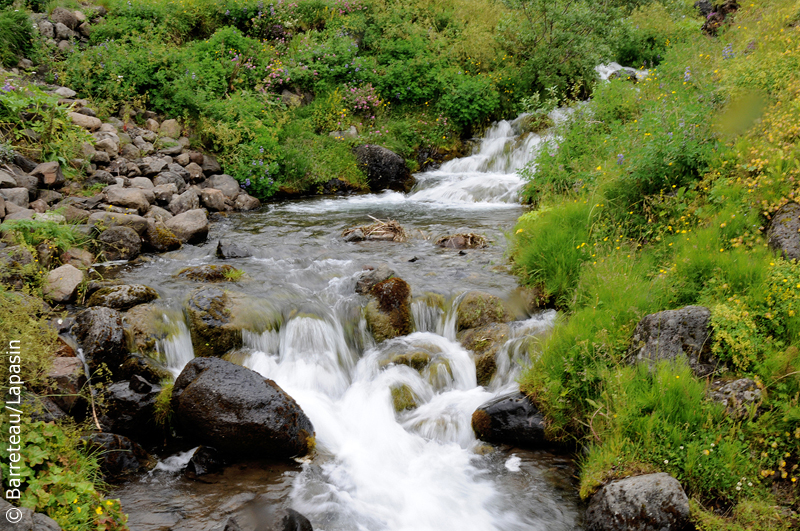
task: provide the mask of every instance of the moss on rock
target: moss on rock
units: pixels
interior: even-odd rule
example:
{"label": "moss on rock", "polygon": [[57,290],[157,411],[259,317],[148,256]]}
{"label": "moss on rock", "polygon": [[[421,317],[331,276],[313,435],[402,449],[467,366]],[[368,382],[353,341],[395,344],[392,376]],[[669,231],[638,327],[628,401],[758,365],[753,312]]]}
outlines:
{"label": "moss on rock", "polygon": [[484,326],[493,323],[504,323],[512,320],[512,316],[502,300],[498,297],[484,292],[476,291],[472,291],[465,295],[458,307],[457,328],[459,331]]}
{"label": "moss on rock", "polygon": [[412,330],[412,323],[410,303],[410,288],[404,280],[394,277],[375,285],[370,292],[375,298],[366,306],[366,319],[376,341],[379,342],[396,337],[410,334]]}
{"label": "moss on rock", "polygon": [[195,281],[206,282],[219,282],[232,281],[242,276],[243,272],[230,265],[211,265],[210,264],[186,268],[177,273],[177,277]]}
{"label": "moss on rock", "polygon": [[406,410],[414,409],[418,406],[416,397],[410,387],[404,383],[391,387],[391,395],[395,411],[399,413]]}

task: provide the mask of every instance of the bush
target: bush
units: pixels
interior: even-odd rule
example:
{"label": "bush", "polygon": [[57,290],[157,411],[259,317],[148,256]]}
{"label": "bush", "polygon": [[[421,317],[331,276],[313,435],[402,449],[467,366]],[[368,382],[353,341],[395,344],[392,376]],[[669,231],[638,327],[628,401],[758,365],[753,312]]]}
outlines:
{"label": "bush", "polygon": [[16,66],[21,57],[29,57],[34,51],[34,45],[33,28],[26,12],[23,10],[18,11],[9,9],[2,9],[0,12],[0,63],[6,67],[12,67]]}

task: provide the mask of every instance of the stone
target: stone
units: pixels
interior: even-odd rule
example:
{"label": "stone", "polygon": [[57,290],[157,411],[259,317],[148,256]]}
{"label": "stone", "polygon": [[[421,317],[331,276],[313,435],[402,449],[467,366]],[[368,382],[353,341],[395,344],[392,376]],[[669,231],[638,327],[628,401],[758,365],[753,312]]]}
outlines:
{"label": "stone", "polygon": [[313,425],[297,403],[274,382],[247,368],[216,358],[195,358],[187,364],[175,382],[172,395],[173,414],[178,429],[187,439],[211,446],[226,454],[240,456],[261,456],[268,455],[274,458],[285,458],[304,455],[312,450],[314,431]]}
{"label": "stone", "polygon": [[138,159],[142,156],[142,152],[139,148],[132,144],[125,144],[120,151],[120,155],[125,158],[129,160],[134,160]]}
{"label": "stone", "polygon": [[168,171],[158,174],[153,180],[153,185],[158,186],[164,184],[169,184],[171,183],[175,185],[177,189],[177,193],[180,194],[184,193],[187,189],[187,184],[185,180],[177,174]]}
{"label": "stone", "polygon": [[[77,112],[68,112],[68,118],[77,125],[86,129],[91,132],[98,130],[102,124],[100,119]],[[84,154],[86,154],[86,150],[84,150]]]}
{"label": "stone", "polygon": [[238,270],[232,266],[226,264],[222,265],[206,264],[205,265],[189,267],[181,270],[176,277],[201,282],[225,282],[230,280],[230,275]]}
{"label": "stone", "polygon": [[14,188],[18,187],[17,181],[12,176],[12,175],[0,169],[0,189],[5,189]]}
{"label": "stone", "polygon": [[493,323],[505,323],[512,320],[511,314],[501,299],[488,293],[477,291],[472,291],[464,295],[459,304],[457,312],[457,330],[461,331],[466,329],[477,328]]}
{"label": "stone", "polygon": [[677,310],[670,310],[648,315],[641,319],[634,331],[631,346],[628,353],[629,363],[646,362],[652,367],[658,362],[665,360],[669,361],[684,357],[695,374],[699,376],[706,376],[716,371],[718,363],[711,355],[711,330],[710,325],[711,313],[708,308],[700,306],[687,306]]}
{"label": "stone", "polygon": [[77,268],[89,268],[94,262],[94,257],[92,253],[83,249],[77,248],[71,248],[61,254],[60,257],[61,262],[65,264],[69,264]]}
{"label": "stone", "polygon": [[501,348],[511,337],[511,328],[505,323],[493,323],[474,329],[468,329],[459,337],[459,341],[464,348],[473,352],[475,360],[478,385],[488,386],[497,369],[497,362],[496,355]]}
{"label": "stone", "polygon": [[759,414],[758,409],[763,400],[763,395],[761,387],[757,382],[749,378],[742,378],[731,381],[717,380],[712,382],[707,397],[713,401],[721,403],[726,407],[726,413],[731,417],[739,419],[748,417],[752,411],[755,419]]}
{"label": "stone", "polygon": [[165,222],[165,226],[172,231],[181,242],[192,244],[201,243],[206,240],[208,234],[209,226],[208,220],[205,212],[198,209],[194,209],[178,215]]}
{"label": "stone", "polygon": [[196,356],[221,356],[242,344],[241,326],[236,323],[236,316],[231,308],[232,304],[231,298],[227,293],[216,287],[198,288],[191,294],[186,305],[186,311],[189,318],[190,331]]}
{"label": "stone", "polygon": [[387,189],[403,192],[410,191],[415,181],[402,157],[387,149],[380,146],[370,145],[363,145],[355,148],[354,152],[359,166],[366,174],[370,190],[374,192],[380,192]]}
{"label": "stone", "polygon": [[800,204],[791,201],[781,207],[773,216],[767,231],[767,237],[769,246],[787,260],[800,259]]}
{"label": "stone", "polygon": [[261,202],[257,198],[253,197],[248,194],[244,193],[240,193],[236,198],[234,205],[235,210],[240,211],[247,211],[254,210],[261,207]]}
{"label": "stone", "polygon": [[154,187],[153,191],[156,202],[160,204],[165,205],[169,204],[173,197],[178,194],[178,189],[175,183],[171,183],[160,184]]}
{"label": "stone", "polygon": [[216,251],[216,256],[219,258],[224,259],[243,258],[252,256],[252,251],[249,249],[240,247],[228,240],[219,240]]}
{"label": "stone", "polygon": [[124,435],[142,443],[150,443],[159,441],[163,436],[162,430],[155,420],[155,402],[161,390],[160,386],[149,383],[137,375],[130,379],[117,382],[107,387],[103,396],[104,410],[100,418],[101,425],[105,431]]}
{"label": "stone", "polygon": [[168,210],[174,215],[182,214],[191,210],[199,209],[200,205],[200,200],[196,192],[190,188],[181,194],[173,196],[168,206]]}
{"label": "stone", "polygon": [[197,183],[204,179],[204,174],[202,169],[197,163],[191,162],[184,167],[189,176],[189,181],[193,183]]}
{"label": "stone", "polygon": [[115,184],[115,177],[111,175],[108,171],[102,170],[96,170],[91,176],[87,183],[90,186],[94,184],[102,184],[111,185]]}
{"label": "stone", "polygon": [[50,397],[57,406],[65,412],[72,412],[76,407],[82,407],[81,392],[87,381],[83,363],[78,357],[55,357],[52,361],[52,365],[46,376],[47,386],[50,391]]}
{"label": "stone", "polygon": [[592,497],[586,515],[586,531],[657,531],[690,529],[689,519],[690,513],[689,501],[679,482],[667,473],[657,473],[626,478],[609,483]]}
{"label": "stone", "polygon": [[53,270],[47,275],[43,288],[43,294],[45,298],[57,304],[62,304],[72,302],[76,299],[78,288],[84,279],[83,272],[71,265],[67,264],[59,267]]}
{"label": "stone", "polygon": [[[18,168],[12,167],[14,170],[12,176],[17,184],[17,187],[26,188],[29,192],[29,197],[35,197],[36,194],[39,187],[39,182],[38,178],[28,174]],[[32,171],[38,165],[34,165],[34,168],[29,171]]]}
{"label": "stone", "polygon": [[146,219],[151,219],[157,222],[163,222],[168,220],[174,217],[170,212],[156,205],[151,205],[150,209],[145,216]]}
{"label": "stone", "polygon": [[5,199],[0,195],[0,220],[1,220],[5,217],[6,213],[5,203]]}
{"label": "stone", "polygon": [[37,199],[29,204],[29,208],[33,210],[37,213],[42,213],[46,212],[48,207],[47,203],[42,200]]}
{"label": "stone", "polygon": [[[132,379],[135,376],[139,376],[148,381],[161,382],[165,380],[172,381],[175,377],[157,362],[148,356],[137,352],[133,352],[127,356],[120,369],[119,373],[122,378]],[[126,314],[126,335],[130,335],[131,328],[127,322],[131,313],[149,305],[142,305],[134,308]],[[138,343],[134,342],[131,346],[132,349],[139,349]]]}
{"label": "stone", "polygon": [[204,155],[203,157],[203,161],[201,165],[203,172],[204,172],[210,175],[221,173],[222,169],[220,165],[214,156]]}
{"label": "stone", "polygon": [[229,205],[227,204],[225,195],[219,190],[212,188],[209,188],[201,190],[200,198],[203,205],[211,211],[225,211],[230,209]]}
{"label": "stone", "polygon": [[392,277],[373,286],[369,293],[375,298],[367,304],[365,315],[366,320],[375,341],[379,343],[388,339],[410,334],[412,330],[412,323],[410,305],[410,288],[404,280],[396,277]]}
{"label": "stone", "polygon": [[38,22],[38,30],[41,35],[46,39],[54,39],[55,35],[54,25],[50,21],[46,20],[41,20],[43,21]]}
{"label": "stone", "polygon": [[39,164],[30,174],[32,176],[37,178],[40,186],[47,188],[52,188],[59,187],[65,183],[65,178],[60,167],[60,164],[56,161]]}
{"label": "stone", "polygon": [[90,22],[83,22],[78,26],[77,30],[79,34],[87,38],[90,37],[93,31],[93,27],[88,23]]}
{"label": "stone", "polygon": [[131,260],[137,257],[141,251],[141,238],[135,230],[126,226],[114,226],[107,229],[97,238],[103,250],[103,255],[107,261],[127,260]]}
{"label": "stone", "polygon": [[145,177],[135,177],[130,180],[130,186],[134,188],[138,188],[144,190],[153,190],[154,186],[151,180]]}
{"label": "stone", "polygon": [[213,188],[219,190],[229,199],[233,200],[240,194],[241,190],[239,182],[231,176],[226,174],[222,174],[218,175],[215,175],[207,179],[202,188]]}
{"label": "stone", "polygon": [[158,298],[158,294],[154,289],[144,285],[138,284],[120,285],[110,287],[102,288],[94,292],[88,300],[86,305],[90,307],[95,306],[102,306],[122,311],[127,310],[141,304],[148,303]]}
{"label": "stone", "polygon": [[191,162],[196,164],[202,166],[202,165],[204,161],[204,156],[202,153],[195,151],[189,151],[188,154]]}
{"label": "stone", "polygon": [[361,274],[356,285],[355,292],[364,295],[369,294],[373,287],[379,283],[391,278],[397,274],[389,268],[387,264],[383,263],[376,268],[371,269]]}
{"label": "stone", "polygon": [[545,435],[545,421],[544,417],[527,397],[521,393],[517,392],[493,399],[480,407],[472,414],[472,428],[478,438],[484,441],[497,444],[506,444],[528,448],[535,448],[540,447],[546,442]]}
{"label": "stone", "polygon": [[110,186],[104,192],[105,196],[108,203],[118,206],[136,209],[140,214],[146,213],[150,207],[150,202],[142,189],[136,188],[119,188],[115,186]]}
{"label": "stone", "polygon": [[110,433],[95,433],[83,438],[89,454],[98,456],[98,462],[105,481],[114,482],[121,480],[132,474],[149,470],[158,462],[148,454],[140,445],[128,438],[121,435]]}
{"label": "stone", "polygon": [[215,448],[207,446],[199,446],[192,456],[183,474],[188,478],[194,480],[202,476],[218,472],[222,470],[225,464],[225,460]]}
{"label": "stone", "polygon": [[0,190],[0,196],[2,196],[7,203],[11,203],[22,208],[27,208],[29,204],[29,192],[27,188],[5,188]]}
{"label": "stone", "polygon": [[104,151],[96,151],[90,158],[91,162],[100,165],[107,165],[111,162],[111,158],[109,154]]}
{"label": "stone", "polygon": [[354,139],[358,137],[358,132],[355,126],[351,126],[347,130],[339,131],[334,131],[329,133],[329,136],[334,138],[338,140],[349,139]]}
{"label": "stone", "polygon": [[44,201],[48,206],[59,201],[62,200],[63,196],[61,193],[52,190],[42,189],[38,191],[38,199]]}
{"label": "stone", "polygon": [[10,214],[8,212],[4,219],[6,221],[19,220],[34,220],[35,211],[31,209],[22,209]]}
{"label": "stone", "polygon": [[176,155],[182,152],[183,148],[175,139],[168,137],[160,137],[156,142],[155,146],[159,153],[165,155]]}
{"label": "stone", "polygon": [[[148,176],[159,174],[167,165],[165,162],[159,159],[151,159],[150,161],[144,162],[139,165],[139,168],[143,175]],[[154,182],[155,185],[160,184]]]}
{"label": "stone", "polygon": [[76,317],[72,332],[79,344],[83,349],[85,358],[92,372],[97,371],[103,363],[113,372],[121,366],[127,351],[121,312],[112,309],[103,307],[93,307],[82,311]]}
{"label": "stone", "polygon": [[[0,513],[2,513],[4,520],[2,524],[4,530],[13,531],[62,531],[62,528],[51,518],[43,514],[35,512],[27,508],[17,508],[13,506],[3,498],[0,498]],[[6,515],[10,514],[9,510],[19,515],[19,519],[13,524],[6,523]]]}
{"label": "stone", "polygon": [[175,162],[180,165],[184,167],[185,167],[191,163],[191,161],[190,157],[188,153],[183,153],[175,157]]}
{"label": "stone", "polygon": [[95,143],[95,151],[102,151],[108,154],[111,159],[117,156],[119,152],[119,142],[111,138],[103,138]]}
{"label": "stone", "polygon": [[[34,212],[32,219],[39,221],[48,221],[60,224],[67,222],[64,216],[51,211],[45,212]],[[43,207],[47,207],[42,203]]]}
{"label": "stone", "polygon": [[161,253],[179,249],[183,244],[171,230],[167,228],[163,221],[157,221],[155,217],[149,219],[148,228],[144,236],[144,242],[147,249],[154,252]]}
{"label": "stone", "polygon": [[302,103],[302,98],[298,95],[289,91],[288,89],[284,89],[281,94],[281,101],[289,107],[299,107]]}
{"label": "stone", "polygon": [[439,247],[455,249],[477,249],[486,247],[487,243],[486,238],[480,235],[469,233],[461,233],[440,238],[434,243]]}
{"label": "stone", "polygon": [[71,46],[68,40],[77,37],[77,33],[71,29],[67,26],[61,23],[56,23],[54,26],[55,38],[59,41],[58,45],[61,50],[64,51],[72,47]]}
{"label": "stone", "polygon": [[159,122],[152,118],[148,118],[145,123],[145,125],[146,129],[152,132],[157,133],[159,130],[160,125]]}
{"label": "stone", "polygon": [[109,212],[95,212],[90,215],[88,219],[88,224],[96,227],[97,229],[102,230],[118,226],[130,227],[139,234],[144,234],[147,228],[147,220],[143,217],[132,214],[125,214]]}
{"label": "stone", "polygon": [[177,120],[169,119],[162,122],[159,128],[158,132],[163,136],[175,139],[180,137],[181,127]]}
{"label": "stone", "polygon": [[[61,23],[73,30],[78,27],[79,22],[73,11],[61,7],[57,7],[50,13],[50,19],[55,23]],[[72,92],[70,96],[59,94],[63,97],[68,98],[74,97],[76,93]]]}

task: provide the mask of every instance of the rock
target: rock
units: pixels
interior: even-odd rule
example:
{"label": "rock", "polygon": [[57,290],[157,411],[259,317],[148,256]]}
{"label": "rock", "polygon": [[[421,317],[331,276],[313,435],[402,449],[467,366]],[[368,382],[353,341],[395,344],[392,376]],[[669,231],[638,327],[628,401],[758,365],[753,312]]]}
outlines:
{"label": "rock", "polygon": [[366,307],[366,320],[375,340],[379,342],[399,336],[411,334],[410,288],[405,281],[397,277],[393,277],[377,284],[369,291],[375,298]]}
{"label": "rock", "polygon": [[334,131],[328,134],[329,136],[335,138],[339,140],[348,139],[354,139],[358,137],[358,132],[355,126],[350,126],[349,130],[339,131]]}
{"label": "rock", "polygon": [[710,323],[711,313],[708,308],[699,306],[689,306],[676,310],[670,310],[644,316],[635,328],[628,355],[630,363],[645,361],[652,366],[660,360],[673,360],[679,357],[685,357],[696,375],[705,376],[714,372],[718,364],[711,356],[711,334]]}
{"label": "rock", "polygon": [[64,176],[61,170],[60,164],[56,161],[39,164],[30,174],[32,176],[37,178],[40,186],[47,188],[52,188],[59,187],[64,184],[65,180]]}
{"label": "rock", "polygon": [[222,470],[225,464],[224,458],[220,454],[215,448],[207,446],[200,446],[193,454],[187,466],[184,470],[184,475],[188,478],[194,480],[202,476],[218,472]]}
{"label": "rock", "polygon": [[119,381],[107,387],[104,394],[104,411],[100,418],[100,422],[105,431],[125,435],[139,442],[146,443],[158,441],[163,432],[155,421],[155,402],[161,390],[160,386],[147,382],[140,377],[135,376],[128,381]]}
{"label": "rock", "polygon": [[46,39],[54,39],[55,35],[54,25],[50,21],[46,20],[42,20],[38,22],[38,30],[41,35]]}
{"label": "rock", "polygon": [[29,204],[29,192],[27,188],[5,188],[0,190],[0,194],[4,199],[6,203],[11,203],[22,208],[27,208]]}
{"label": "rock", "polygon": [[195,266],[183,269],[177,275],[177,277],[195,281],[212,283],[229,281],[232,278],[231,275],[239,271],[232,266],[228,265],[207,265]]}
{"label": "rock", "polygon": [[191,162],[184,167],[189,176],[189,180],[193,183],[197,183],[204,179],[204,174],[202,168],[197,163]]}
{"label": "rock", "polygon": [[50,391],[50,397],[59,408],[66,412],[72,412],[75,407],[83,405],[80,394],[87,381],[82,360],[76,357],[57,357],[52,360],[52,365],[46,377],[47,386]]}
{"label": "rock", "polygon": [[302,97],[285,89],[281,92],[281,101],[289,107],[299,107],[302,103]]}
{"label": "rock", "polygon": [[511,338],[511,331],[509,325],[502,323],[493,323],[479,328],[466,330],[458,340],[464,348],[473,352],[475,356],[476,372],[479,385],[488,386],[497,369],[496,355],[499,350]]}
{"label": "rock", "polygon": [[130,186],[133,188],[137,188],[143,190],[154,190],[155,188],[152,182],[149,178],[143,177],[135,177],[130,180]]}
{"label": "rock", "polygon": [[539,447],[546,442],[545,435],[545,420],[543,415],[538,411],[529,398],[519,392],[495,398],[483,405],[472,414],[472,427],[477,437],[483,441],[499,444],[506,444],[528,448]]}
{"label": "rock", "polygon": [[175,183],[160,184],[154,187],[153,190],[156,202],[160,204],[165,205],[169,204],[173,197],[178,194],[178,189]]}
{"label": "rock", "polygon": [[181,242],[192,244],[201,243],[206,240],[209,228],[207,217],[204,211],[200,210],[190,210],[190,211],[180,214],[165,222],[165,226],[172,231]]}
{"label": "rock", "polygon": [[242,248],[227,240],[219,240],[216,252],[216,256],[222,259],[243,258],[252,256],[252,251],[246,248]]}
{"label": "rock", "polygon": [[116,157],[119,152],[119,145],[118,141],[111,138],[104,138],[95,143],[95,148],[97,152],[102,151],[108,154],[112,158]]}
{"label": "rock", "polygon": [[175,139],[168,137],[160,137],[156,142],[155,146],[159,153],[165,155],[176,155],[180,154],[183,148]]}
{"label": "rock", "polygon": [[152,132],[158,133],[160,125],[155,119],[150,118],[146,120],[145,125],[146,129]]}
{"label": "rock", "polygon": [[71,265],[67,264],[59,267],[51,271],[46,278],[43,288],[43,294],[45,298],[57,304],[69,303],[74,301],[77,295],[77,291],[84,278],[83,273],[78,269]]}
{"label": "rock", "polygon": [[95,433],[83,439],[90,454],[98,456],[98,463],[106,481],[118,481],[131,474],[146,471],[155,466],[157,461],[148,454],[140,445],[126,437],[111,433]]}
{"label": "rock", "polygon": [[62,199],[63,195],[61,193],[51,190],[43,189],[38,191],[38,199],[44,201],[48,205],[54,204]]}
{"label": "rock", "polygon": [[145,214],[145,219],[149,220],[153,220],[157,222],[164,222],[174,217],[170,212],[162,208],[155,205],[152,205],[150,209],[146,215]]}
{"label": "rock", "polygon": [[134,160],[138,159],[142,156],[142,152],[139,148],[132,144],[126,144],[121,147],[120,154],[123,158],[130,160]]}
{"label": "rock", "polygon": [[240,211],[247,211],[254,210],[261,207],[261,202],[257,198],[253,197],[248,194],[244,193],[240,193],[236,198],[234,204],[235,210]]}
{"label": "rock", "polygon": [[145,218],[137,215],[129,214],[123,214],[108,212],[97,212],[90,215],[88,219],[88,224],[94,226],[100,230],[104,230],[119,226],[132,228],[138,234],[144,234],[147,229],[148,224]]}
{"label": "rock", "polygon": [[[139,376],[150,382],[172,381],[174,378],[171,373],[154,360],[146,355],[136,352],[134,352],[127,356],[119,371],[120,377],[130,379],[135,376]],[[134,308],[127,313],[129,314],[146,306],[142,305]],[[129,328],[126,328],[126,333],[128,333]],[[128,319],[128,314],[125,318]]]}
{"label": "rock", "polygon": [[[150,161],[141,163],[139,166],[139,168],[143,175],[147,176],[156,175],[163,171],[167,164],[160,159],[151,159]],[[161,184],[154,181],[154,185]],[[137,145],[137,147],[141,148],[141,145]]]}
{"label": "rock", "polygon": [[136,231],[129,227],[123,226],[113,226],[106,230],[97,238],[102,247],[104,256],[107,261],[126,260],[131,260],[135,258],[140,254],[142,241]]}
{"label": "rock", "polygon": [[[98,130],[102,124],[100,119],[76,112],[71,112],[67,114],[71,121],[77,125],[86,129],[91,132]],[[89,154],[90,157],[93,153],[93,152]]]}
{"label": "rock", "polygon": [[77,268],[89,268],[94,262],[94,257],[91,252],[78,248],[71,248],[61,254],[60,257],[61,262],[65,264],[69,264]]}
{"label": "rock", "polygon": [[9,214],[7,210],[7,214],[5,217],[5,221],[20,220],[34,220],[35,211],[31,209],[22,209]]}
{"label": "rock", "polygon": [[376,268],[371,269],[361,274],[361,275],[357,282],[355,292],[364,295],[369,294],[373,287],[379,283],[393,277],[396,273],[389,268],[387,264],[383,263]]}
{"label": "rock", "polygon": [[[4,530],[13,531],[62,531],[62,528],[51,518],[43,514],[37,513],[27,508],[17,508],[13,506],[3,498],[0,498],[0,512],[3,516],[3,521],[2,525]],[[18,515],[18,519],[12,524],[6,523],[8,514],[14,514]]]}
{"label": "rock", "polygon": [[240,184],[236,179],[229,175],[223,174],[215,175],[207,179],[204,184],[203,188],[213,188],[219,190],[229,199],[233,200],[240,194],[241,190]]}
{"label": "rock", "polygon": [[108,203],[118,206],[136,209],[141,215],[150,209],[150,204],[143,190],[138,188],[119,188],[115,186],[110,186],[103,192]]}
{"label": "rock", "polygon": [[93,29],[91,25],[87,22],[83,22],[78,26],[77,30],[79,34],[85,37],[90,37],[93,31]]}
{"label": "rock", "polygon": [[43,213],[47,211],[48,206],[46,202],[37,199],[29,204],[29,208],[33,210],[37,213]]}
{"label": "rock", "polygon": [[204,172],[210,175],[217,174],[222,172],[222,169],[215,157],[207,155],[203,155],[203,161],[201,165],[203,172]]}
{"label": "rock", "polygon": [[217,287],[208,287],[195,290],[190,296],[186,308],[189,319],[191,337],[196,356],[220,356],[232,349],[240,347],[242,343],[241,325],[235,322],[235,315],[231,308],[232,302],[228,294]]}
{"label": "rock", "polygon": [[440,247],[455,249],[477,249],[486,247],[487,243],[486,238],[483,236],[471,233],[462,233],[444,237],[437,240],[435,244]]}
{"label": "rock", "polygon": [[711,400],[723,404],[726,408],[726,413],[730,416],[739,419],[748,417],[752,409],[755,413],[754,417],[758,416],[757,408],[761,405],[763,398],[761,388],[757,382],[748,378],[742,378],[732,381],[718,380],[711,383],[708,396]]}
{"label": "rock", "polygon": [[138,284],[121,285],[103,288],[93,293],[87,302],[87,306],[102,306],[123,311],[138,305],[150,302],[158,298],[158,293],[152,288]]}
{"label": "rock", "polygon": [[[153,305],[149,304],[141,304],[133,307],[124,314],[123,323],[126,335],[131,352],[148,353],[155,351],[157,340],[165,336],[163,328]],[[142,376],[153,381],[160,381],[162,378],[151,379],[143,374],[139,374]]]}
{"label": "rock", "polygon": [[[59,23],[63,24],[72,30],[76,29],[80,23],[73,12],[65,8],[57,7],[50,13],[50,19],[55,23]],[[67,95],[59,93],[59,95],[65,98],[72,98],[77,94],[73,91],[70,91],[72,95]]]}
{"label": "rock", "polygon": [[175,157],[175,162],[180,165],[184,167],[185,167],[191,163],[191,159],[189,154],[187,153],[183,153]]}
{"label": "rock", "polygon": [[281,531],[313,531],[313,528],[309,520],[302,514],[290,508],[285,510],[286,512],[281,521]]}
{"label": "rock", "polygon": [[108,165],[111,161],[109,154],[104,151],[96,151],[90,158],[91,162],[100,165]]}
{"label": "rock", "polygon": [[69,41],[71,39],[77,37],[77,33],[71,29],[67,26],[61,23],[56,23],[54,26],[55,36],[56,34],[56,40],[60,41],[58,46],[62,51],[66,51],[71,48]]}
{"label": "rock", "polygon": [[202,189],[200,197],[202,204],[211,211],[223,211],[230,210],[229,206],[226,202],[226,197],[221,191],[213,188]]}
{"label": "rock", "polygon": [[267,455],[276,458],[304,455],[312,450],[314,430],[310,421],[296,402],[271,380],[265,379],[254,371],[217,358],[196,358],[189,362],[175,382],[172,397],[173,414],[179,431],[191,440],[212,446],[225,454],[262,456]]}
{"label": "rock", "polygon": [[82,311],[76,317],[72,332],[79,344],[83,349],[85,358],[92,372],[97,371],[104,362],[112,372],[118,369],[124,359],[126,348],[121,312],[108,308],[100,307],[93,307]]}
{"label": "rock", "polygon": [[166,252],[178,249],[182,246],[181,241],[162,221],[157,221],[156,217],[149,219],[148,227],[144,237],[144,242],[149,250],[160,253]]}
{"label": "rock", "polygon": [[204,162],[204,155],[201,153],[194,151],[189,151],[188,154],[191,162],[196,164],[201,166]]}
{"label": "rock", "polygon": [[767,232],[768,245],[775,251],[779,253],[787,260],[800,259],[800,204],[792,201],[782,206],[773,216]]}
{"label": "rock", "polygon": [[354,152],[359,165],[366,174],[370,189],[374,192],[379,192],[388,188],[396,191],[409,192],[414,183],[414,179],[402,157],[383,147],[371,145],[364,145],[356,147]]}
{"label": "rock", "polygon": [[168,206],[168,210],[174,215],[182,214],[191,210],[199,209],[200,205],[200,200],[195,190],[190,188],[181,194],[173,197]]}
{"label": "rock", "polygon": [[60,224],[67,222],[64,216],[51,211],[47,212],[37,212],[33,215],[33,219],[39,221],[48,221]]}
{"label": "rock", "polygon": [[688,499],[677,480],[665,473],[658,473],[627,478],[611,482],[592,497],[586,515],[586,531],[656,531],[689,529],[690,508]]}
{"label": "rock", "polygon": [[15,153],[13,163],[20,168],[25,172],[30,173],[37,165],[36,163],[17,153]]}
{"label": "rock", "polygon": [[160,126],[158,132],[163,136],[175,139],[180,137],[181,127],[177,120],[171,119],[163,121]]}
{"label": "rock", "polygon": [[5,203],[5,199],[0,195],[0,220],[1,220],[5,217],[6,213]]}
{"label": "rock", "polygon": [[16,179],[13,178],[12,175],[0,169],[0,189],[14,188],[18,187]]}
{"label": "rock", "polygon": [[114,185],[116,182],[115,178],[108,171],[102,170],[96,170],[94,174],[89,179],[86,184],[90,186],[95,184],[99,184]]}
{"label": "rock", "polygon": [[470,291],[462,299],[458,307],[457,314],[457,330],[461,331],[466,329],[477,328],[493,323],[504,323],[512,320],[512,316],[501,299],[493,295],[484,292],[476,291]]}
{"label": "rock", "polygon": [[408,384],[396,384],[390,387],[390,391],[393,407],[396,413],[400,413],[404,411],[415,409],[418,407],[418,399]]}
{"label": "rock", "polygon": [[38,178],[23,172],[20,168],[15,168],[16,171],[13,172],[12,177],[20,188],[26,188],[29,192],[29,197],[35,197],[39,186]]}

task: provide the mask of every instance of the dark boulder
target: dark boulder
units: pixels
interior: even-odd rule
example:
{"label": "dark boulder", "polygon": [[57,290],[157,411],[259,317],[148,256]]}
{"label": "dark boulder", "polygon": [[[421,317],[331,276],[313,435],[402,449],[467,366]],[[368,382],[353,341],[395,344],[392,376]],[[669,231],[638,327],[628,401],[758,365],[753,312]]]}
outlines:
{"label": "dark boulder", "polygon": [[800,259],[800,204],[793,202],[789,202],[781,207],[773,216],[767,232],[767,237],[770,248],[779,253],[787,260]]}
{"label": "dark boulder", "polygon": [[386,189],[404,192],[410,191],[415,181],[408,168],[403,158],[390,150],[380,146],[372,145],[362,145],[355,148],[354,152],[360,168],[365,172],[371,192],[379,192]]}
{"label": "dark boulder", "polygon": [[240,456],[252,455],[263,457],[283,458],[306,454],[313,449],[313,425],[296,402],[271,380],[266,379],[254,371],[217,358],[196,358],[187,364],[174,384],[172,398],[172,409],[179,432],[192,441],[212,446],[225,454]]}
{"label": "dark boulder", "polygon": [[689,501],[678,481],[666,473],[658,473],[627,478],[609,483],[592,497],[586,515],[586,531],[660,531],[664,530],[677,531],[692,529],[689,522],[690,510]]}
{"label": "dark boulder", "polygon": [[483,441],[499,444],[506,444],[529,448],[538,447],[546,442],[544,416],[539,412],[530,399],[521,393],[516,393],[495,398],[483,405],[474,412],[472,418],[472,427],[477,437]]}
{"label": "dark boulder", "polygon": [[193,454],[187,466],[184,470],[184,474],[187,478],[195,480],[205,475],[219,472],[224,467],[225,463],[224,459],[215,448],[207,446],[200,446]]}
{"label": "dark boulder", "polygon": [[252,256],[252,251],[247,248],[243,248],[228,240],[219,240],[216,252],[216,256],[222,259],[243,258]]}
{"label": "dark boulder", "polygon": [[96,433],[83,438],[89,452],[98,457],[98,461],[105,481],[118,481],[123,479],[127,476],[138,472],[148,470],[154,466],[156,462],[140,445],[126,437],[110,433]]}
{"label": "dark boulder", "polygon": [[112,226],[104,231],[97,239],[101,244],[105,258],[109,261],[124,260],[131,260],[135,258],[140,254],[142,241],[138,233],[132,228],[125,226]]}
{"label": "dark boulder", "polygon": [[52,360],[52,365],[46,377],[48,389],[51,393],[52,401],[62,410],[67,413],[78,412],[86,405],[81,395],[83,388],[87,381],[82,361],[76,357],[57,357]]}
{"label": "dark boulder", "polygon": [[375,340],[379,342],[401,336],[410,334],[412,330],[412,323],[410,303],[411,299],[411,291],[407,282],[394,276],[373,286],[369,293],[375,298],[369,302],[366,308],[366,320]]}
{"label": "dark boulder", "polygon": [[82,349],[88,365],[93,372],[100,368],[101,364],[105,364],[113,372],[119,368],[123,361],[127,350],[121,313],[113,309],[102,307],[93,307],[80,312],[76,317],[72,332]]}
{"label": "dark boulder", "polygon": [[670,310],[647,315],[638,323],[634,332],[629,353],[629,361],[633,363],[645,361],[652,366],[663,360],[674,360],[680,357],[686,358],[693,371],[701,377],[715,372],[718,364],[711,356],[711,332],[710,325],[711,313],[708,308],[699,306],[688,306],[677,310]]}
{"label": "dark boulder", "polygon": [[282,524],[281,531],[313,531],[313,528],[309,520],[302,514],[292,509],[287,509],[285,514],[282,519]]}
{"label": "dark boulder", "polygon": [[121,434],[144,443],[158,442],[162,435],[162,431],[155,420],[155,407],[156,399],[161,390],[160,386],[152,384],[139,376],[134,376],[128,381],[121,381],[108,386],[104,393],[103,412],[100,418],[100,422],[105,431]]}
{"label": "dark boulder", "polygon": [[102,288],[94,292],[87,302],[87,306],[102,306],[122,311],[127,310],[135,306],[153,301],[158,298],[158,294],[154,289],[143,285],[135,284],[133,285],[121,285]]}

